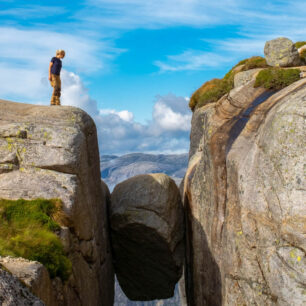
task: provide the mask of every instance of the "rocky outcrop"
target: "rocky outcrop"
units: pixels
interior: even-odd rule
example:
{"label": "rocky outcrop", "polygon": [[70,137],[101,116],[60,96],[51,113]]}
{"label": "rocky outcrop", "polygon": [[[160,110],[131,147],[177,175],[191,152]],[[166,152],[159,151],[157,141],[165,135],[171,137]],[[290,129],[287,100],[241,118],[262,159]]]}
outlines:
{"label": "rocky outcrop", "polygon": [[55,293],[52,287],[52,285],[47,269],[41,264],[39,262],[31,261],[21,258],[4,257],[0,257],[0,264],[8,271],[17,278],[29,288],[32,293],[43,301],[46,306],[52,305],[56,305]]}
{"label": "rocky outcrop", "polygon": [[303,79],[276,93],[253,87],[253,80],[233,90],[216,103],[207,105],[196,110],[193,115],[192,124],[189,166],[184,181],[184,204],[187,215],[186,287],[189,305],[305,305],[305,236],[306,213],[304,204],[305,192],[302,173],[305,162],[305,131],[304,127],[306,92],[306,80]]}
{"label": "rocky outcrop", "polygon": [[27,306],[44,306],[45,304],[30,292],[28,288],[21,283],[18,278],[14,276],[5,270],[0,266],[0,306],[14,306],[18,305]]}
{"label": "rocky outcrop", "polygon": [[266,42],[264,50],[265,57],[268,65],[273,66],[280,67],[297,66],[301,64],[301,60],[299,54],[299,53],[294,44],[290,39],[282,37],[275,39]]}
{"label": "rocky outcrop", "polygon": [[55,107],[37,106],[10,102],[0,100],[0,198],[12,199],[59,198],[63,203],[63,212],[65,216],[61,225],[60,235],[66,251],[72,263],[72,274],[67,283],[63,283],[57,278],[52,281],[58,305],[113,305],[113,277],[110,248],[108,240],[108,231],[106,211],[107,187],[101,187],[96,129],[94,122],[85,112],[73,107]]}
{"label": "rocky outcrop", "polygon": [[242,86],[249,82],[253,79],[255,78],[258,73],[258,72],[262,70],[261,68],[254,68],[256,69],[251,69],[249,70],[236,73],[234,77],[234,87],[237,87]]}
{"label": "rocky outcrop", "polygon": [[112,233],[112,244],[114,252],[115,267],[116,275],[122,289],[129,299],[143,301],[157,299],[165,299],[173,296],[174,288],[182,273],[183,250],[183,211],[179,191],[174,181],[165,174],[137,175],[117,185],[111,196],[110,218]]}

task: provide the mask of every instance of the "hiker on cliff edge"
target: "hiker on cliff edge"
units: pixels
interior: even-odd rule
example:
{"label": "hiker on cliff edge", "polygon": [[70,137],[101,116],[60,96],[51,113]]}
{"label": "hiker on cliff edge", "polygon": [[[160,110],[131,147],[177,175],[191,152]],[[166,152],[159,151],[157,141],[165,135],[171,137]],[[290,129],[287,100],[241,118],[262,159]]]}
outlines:
{"label": "hiker on cliff edge", "polygon": [[56,52],[56,56],[52,58],[50,63],[49,66],[49,80],[53,89],[53,91],[50,104],[53,105],[60,105],[61,88],[61,84],[60,73],[62,67],[62,63],[61,59],[65,57],[65,51],[63,50],[57,50]]}

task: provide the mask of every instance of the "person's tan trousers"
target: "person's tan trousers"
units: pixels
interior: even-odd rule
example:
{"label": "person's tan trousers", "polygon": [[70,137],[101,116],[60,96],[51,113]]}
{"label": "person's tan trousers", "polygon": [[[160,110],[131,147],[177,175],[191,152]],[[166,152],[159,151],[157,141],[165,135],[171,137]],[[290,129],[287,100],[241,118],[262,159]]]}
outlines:
{"label": "person's tan trousers", "polygon": [[50,81],[52,88],[53,86],[53,91],[50,104],[53,105],[62,105],[60,104],[61,88],[61,80],[59,75],[51,74],[51,81]]}

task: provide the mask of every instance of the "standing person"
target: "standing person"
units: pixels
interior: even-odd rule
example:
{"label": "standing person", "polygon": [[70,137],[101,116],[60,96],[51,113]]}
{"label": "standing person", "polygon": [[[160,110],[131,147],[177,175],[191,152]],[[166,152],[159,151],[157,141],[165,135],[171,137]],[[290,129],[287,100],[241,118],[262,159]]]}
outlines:
{"label": "standing person", "polygon": [[56,52],[56,56],[52,58],[49,67],[49,80],[53,89],[53,91],[50,104],[53,105],[61,105],[60,103],[61,89],[61,85],[60,72],[62,67],[62,63],[61,59],[65,57],[65,51],[63,50],[57,50]]}

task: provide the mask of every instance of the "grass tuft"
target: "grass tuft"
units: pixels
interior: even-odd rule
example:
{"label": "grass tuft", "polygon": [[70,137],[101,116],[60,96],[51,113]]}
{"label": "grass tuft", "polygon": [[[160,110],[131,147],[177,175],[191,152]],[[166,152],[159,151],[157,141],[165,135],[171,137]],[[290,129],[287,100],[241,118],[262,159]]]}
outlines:
{"label": "grass tuft", "polygon": [[0,204],[0,255],[5,256],[22,257],[27,259],[41,262],[48,269],[51,279],[57,276],[64,280],[68,279],[71,272],[71,263],[64,252],[63,246],[59,238],[54,232],[60,228],[59,224],[55,220],[54,216],[58,216],[62,206],[60,200],[52,200],[38,199],[29,201],[21,199],[15,201],[1,199]]}
{"label": "grass tuft", "polygon": [[265,59],[259,56],[254,56],[250,58],[241,61],[237,64],[225,75],[223,79],[213,79],[205,83],[196,91],[192,95],[190,99],[189,106],[193,112],[197,108],[205,105],[211,103],[218,101],[223,95],[230,92],[230,90],[234,88],[234,77],[236,73],[256,68],[263,68],[268,66]]}
{"label": "grass tuft", "polygon": [[261,86],[268,89],[273,89],[278,90],[283,88],[291,84],[300,79],[300,70],[298,69],[284,69],[273,67],[274,68],[270,68],[260,71],[256,78],[255,82],[254,87],[259,87]]}

